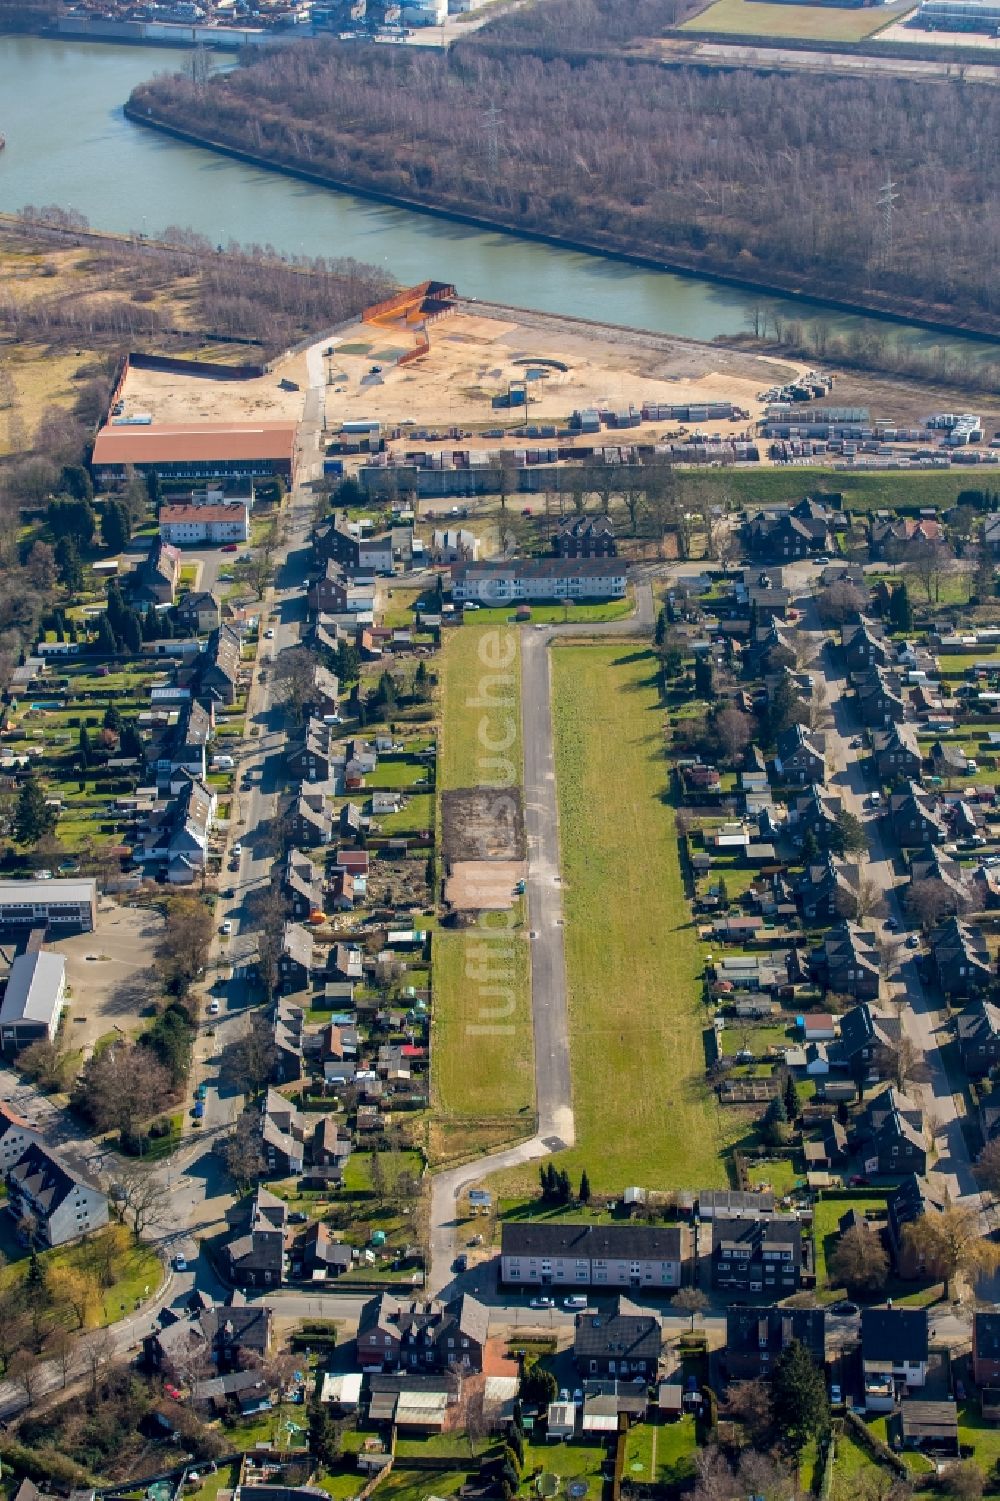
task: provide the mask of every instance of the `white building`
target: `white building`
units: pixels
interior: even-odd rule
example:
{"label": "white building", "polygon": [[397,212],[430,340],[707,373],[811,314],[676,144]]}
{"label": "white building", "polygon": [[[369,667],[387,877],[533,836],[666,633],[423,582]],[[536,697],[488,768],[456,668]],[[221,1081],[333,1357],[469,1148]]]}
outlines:
{"label": "white building", "polygon": [[453,596],[457,604],[473,602],[485,605],[503,605],[522,602],[623,598],[626,592],[627,564],[621,559],[552,559],[538,560],[517,559],[510,562],[457,564],[452,568]]}
{"label": "white building", "polygon": [[65,1001],[66,980],[65,961],[61,955],[39,950],[20,955],[14,960],[0,1007],[0,1049],[7,1054],[13,1054],[43,1038],[54,1040]]}
{"label": "white building", "polygon": [[159,531],[164,541],[173,545],[194,545],[208,543],[246,542],[250,535],[249,509],[246,502],[239,501],[217,505],[191,504],[164,505],[159,512]]}
{"label": "white building", "polygon": [[26,924],[32,926],[57,925],[63,928],[76,928],[92,932],[96,924],[97,906],[96,883],[91,879],[52,879],[48,880],[0,880],[0,928]]}

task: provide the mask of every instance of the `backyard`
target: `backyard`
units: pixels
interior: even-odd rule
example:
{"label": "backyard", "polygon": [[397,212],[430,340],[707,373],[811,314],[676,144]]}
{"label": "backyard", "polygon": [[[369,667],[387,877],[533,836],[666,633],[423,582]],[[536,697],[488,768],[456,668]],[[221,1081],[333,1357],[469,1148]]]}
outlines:
{"label": "backyard", "polygon": [[682,883],[673,812],[666,799],[667,767],[662,752],[662,710],[652,654],[624,646],[558,646],[553,653],[553,701],[566,923],[566,952],[577,1145],[565,1166],[587,1170],[595,1190],[617,1191],[630,1182],[653,1188],[725,1184],[726,1124],[704,1080],[705,1059],[700,992],[701,958]]}

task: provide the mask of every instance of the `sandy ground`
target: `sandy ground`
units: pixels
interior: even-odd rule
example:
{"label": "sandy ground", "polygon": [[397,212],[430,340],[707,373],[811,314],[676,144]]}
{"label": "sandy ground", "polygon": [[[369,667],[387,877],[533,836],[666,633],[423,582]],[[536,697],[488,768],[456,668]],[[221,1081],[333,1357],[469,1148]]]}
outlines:
{"label": "sandy ground", "polygon": [[70,992],[63,1032],[65,1043],[70,1049],[82,1048],[88,1057],[96,1040],[115,1029],[131,1036],[141,1024],[140,1013],[144,1005],[158,994],[156,986],[132,989],[141,973],[154,965],[154,952],[163,927],[163,919],[157,912],[142,908],[117,907],[99,911],[96,931],[47,942],[46,947],[63,956],[67,966],[67,985]]}
{"label": "sandy ground", "polygon": [[[401,368],[394,363],[398,354],[415,346],[413,332],[405,327],[357,324],[334,341],[334,352],[327,360],[327,422],[333,432],[346,420],[369,418],[388,424],[429,428],[475,430],[518,422],[562,424],[580,407],[729,400],[756,414],[762,409],[756,393],[803,368],[788,361],[742,353],[710,345],[596,326],[582,327],[540,314],[515,319],[467,311],[468,306],[430,326],[431,350],[425,358]],[[126,412],[149,412],[157,422],[300,418],[306,377],[305,355],[290,358],[260,380],[230,382],[131,369],[125,387]],[[533,367],[545,372],[529,382],[529,411],[492,408],[492,397],[506,392],[509,382],[524,379],[526,366],[516,361],[539,357],[566,364],[566,371]],[[745,421],[709,423],[709,430],[735,435],[746,427]],[[678,426],[664,423],[643,425],[644,441]],[[295,383],[299,390],[281,390],[282,379]],[[472,439],[490,447],[497,441]],[[512,434],[511,444],[525,441]]]}
{"label": "sandy ground", "polygon": [[445,901],[460,910],[509,910],[514,903],[513,887],[528,876],[527,861],[459,861],[454,863],[445,882]]}
{"label": "sandy ground", "polygon": [[[305,353],[289,359],[260,379],[235,382],[177,375],[167,372],[130,369],[124,391],[127,413],[148,412],[156,422],[212,421],[300,420],[303,408],[303,393],[307,380]],[[280,383],[285,378],[300,389],[282,389]]]}

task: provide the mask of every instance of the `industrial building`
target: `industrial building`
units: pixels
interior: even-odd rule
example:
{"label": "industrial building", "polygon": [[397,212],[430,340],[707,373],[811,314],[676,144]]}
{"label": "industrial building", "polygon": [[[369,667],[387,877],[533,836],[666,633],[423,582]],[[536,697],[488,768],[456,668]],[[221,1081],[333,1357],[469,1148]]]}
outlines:
{"label": "industrial building", "polygon": [[64,1004],[66,987],[66,968],[63,956],[37,949],[20,955],[13,961],[0,1008],[0,1051],[9,1056],[39,1040],[55,1038]]}
{"label": "industrial building", "polygon": [[620,558],[606,559],[545,559],[537,561],[522,559],[496,563],[463,563],[452,567],[453,597],[456,604],[471,602],[486,605],[504,605],[514,602],[529,601],[623,598],[626,590],[627,566]]}
{"label": "industrial building", "polygon": [[279,476],[288,481],[293,478],[296,423],[286,421],[117,424],[113,420],[99,430],[94,444],[93,463],[99,483],[111,483],[123,479],[128,468],[157,473],[161,478],[200,479],[227,476],[263,477]]}
{"label": "industrial building", "polygon": [[924,0],[911,24],[928,30],[982,32],[993,35],[1000,34],[1000,5],[994,0]]}
{"label": "industrial building", "polygon": [[14,926],[51,926],[66,930],[93,931],[96,925],[97,907],[96,881],[90,879],[50,879],[46,880],[0,880],[0,930]]}

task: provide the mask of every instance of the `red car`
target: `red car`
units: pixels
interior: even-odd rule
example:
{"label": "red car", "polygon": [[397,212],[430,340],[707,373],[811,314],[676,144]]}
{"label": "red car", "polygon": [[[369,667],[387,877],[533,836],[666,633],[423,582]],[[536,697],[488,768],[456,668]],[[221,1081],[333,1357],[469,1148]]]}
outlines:
{"label": "red car", "polygon": [[164,1392],[171,1398],[178,1401],[182,1400],[182,1392],[176,1386],[166,1383],[164,1385]]}
{"label": "red car", "polygon": [[234,553],[238,551],[238,544],[234,542],[222,546],[221,551],[227,553]]}

